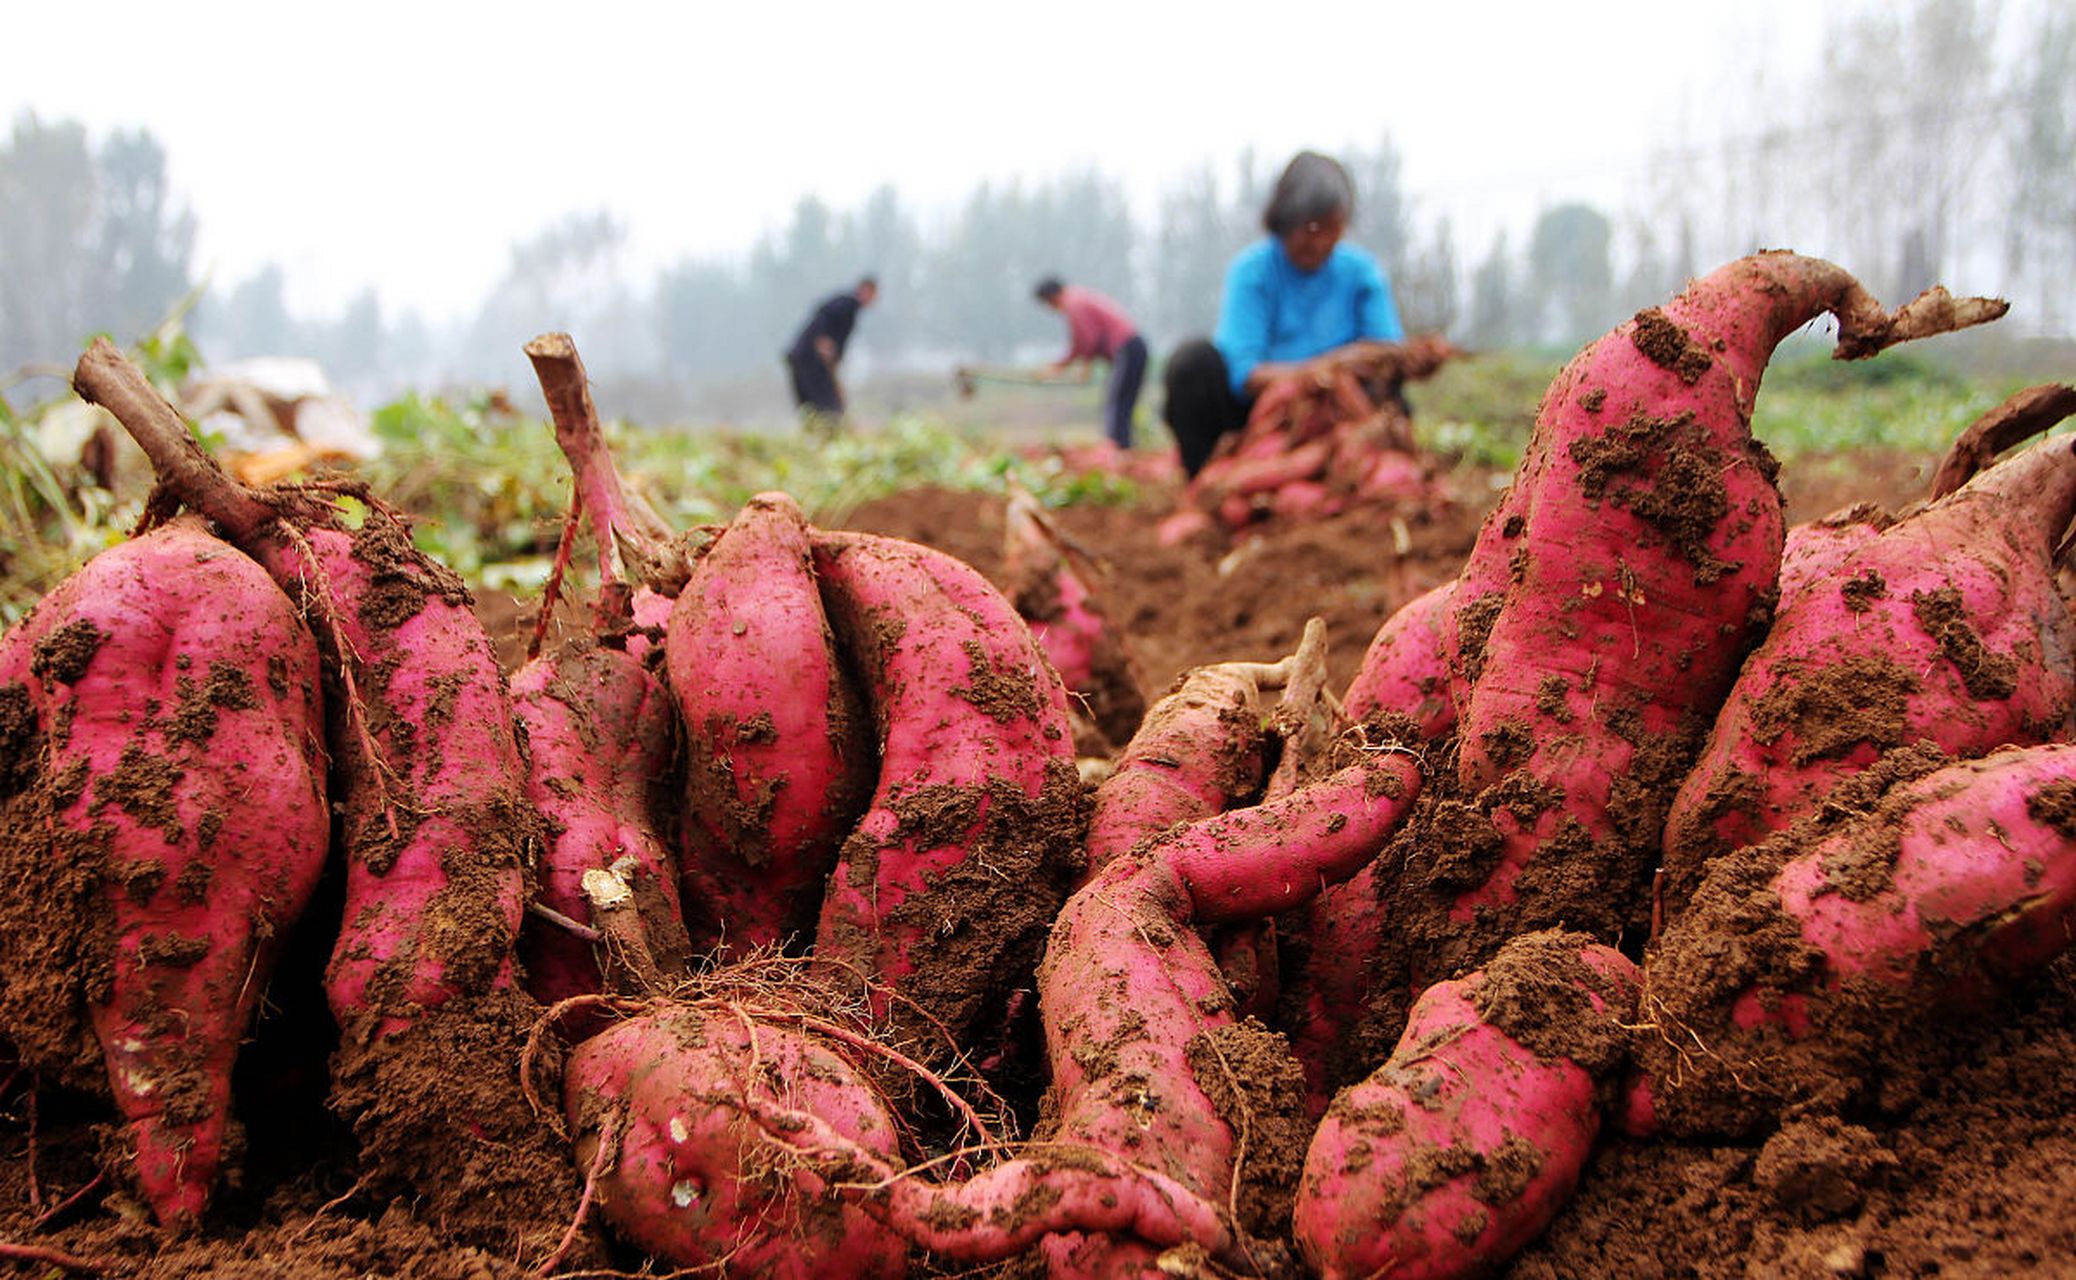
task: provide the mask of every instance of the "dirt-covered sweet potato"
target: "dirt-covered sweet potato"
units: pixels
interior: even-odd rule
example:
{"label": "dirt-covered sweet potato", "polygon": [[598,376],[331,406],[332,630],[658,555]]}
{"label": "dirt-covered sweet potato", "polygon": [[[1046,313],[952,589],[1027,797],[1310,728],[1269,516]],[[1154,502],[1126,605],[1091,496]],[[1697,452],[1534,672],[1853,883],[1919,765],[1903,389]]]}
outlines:
{"label": "dirt-covered sweet potato", "polygon": [[[529,873],[541,847],[541,818],[529,803],[506,681],[460,577],[417,550],[401,517],[350,484],[250,490],[236,483],[201,449],[178,415],[113,345],[101,339],[80,360],[74,382],[82,396],[108,408],[145,450],[160,479],[159,502],[185,505],[216,522],[231,542],[259,561],[310,618],[324,660],[336,847],[345,864],[343,913],[324,981],[341,1040],[331,1062],[332,1105],[352,1120],[368,1187],[408,1188],[432,1205],[458,1234],[503,1245],[571,1211],[565,1155],[522,1096],[516,1053],[539,1009],[515,984],[515,947]],[[333,496],[354,489],[357,524]]]}
{"label": "dirt-covered sweet potato", "polygon": [[1905,1098],[1913,1085],[1907,1048],[1931,1026],[1945,1027],[1990,1005],[1995,991],[2067,949],[2076,933],[2076,746],[2057,743],[2003,751],[1951,765],[1929,748],[1902,749],[1837,787],[1823,811],[1765,840],[1717,859],[1691,902],[1647,954],[1636,1053],[1645,1078],[1627,1124],[1679,1134],[1743,1132],[1793,1109],[1835,1108],[1860,1099]]}
{"label": "dirt-covered sweet potato", "polygon": [[906,1242],[858,1208],[845,1204],[819,1170],[767,1137],[755,1121],[761,1110],[780,1106],[804,1114],[873,1158],[893,1162],[900,1154],[897,1125],[873,1085],[843,1053],[796,1027],[766,1020],[726,1000],[687,1003],[661,1002],[574,1047],[564,1069],[564,1103],[580,1166],[597,1171],[598,1202],[614,1233],[652,1255],[715,1275],[797,1280],[888,1280],[908,1274]]}
{"label": "dirt-covered sweet potato", "polygon": [[[665,961],[680,965],[691,955],[678,896],[677,860],[667,835],[668,794],[676,790],[677,714],[665,685],[628,651],[593,643],[559,655],[534,659],[514,673],[510,684],[514,710],[528,742],[528,796],[549,825],[534,902],[581,926],[591,923],[583,876],[630,858],[639,871],[633,878],[647,938]],[[548,919],[530,915],[522,928],[520,947],[528,991],[545,1005],[604,988],[593,942]]]}
{"label": "dirt-covered sweet potato", "polygon": [[669,680],[685,730],[682,884],[695,942],[705,951],[723,943],[736,953],[793,940],[810,928],[837,852],[869,801],[875,759],[867,714],[836,646],[820,595],[805,516],[787,494],[767,493],[751,498],[695,566],[670,615],[666,646]]}
{"label": "dirt-covered sweet potato", "polygon": [[1070,710],[1087,717],[1111,749],[1130,740],[1147,708],[1142,676],[1125,635],[1107,615],[1095,590],[1095,566],[1069,543],[1028,490],[1013,485],[1005,511],[1004,589],[1053,665],[1070,695]]}
{"label": "dirt-covered sweet potato", "polygon": [[110,1092],[126,1121],[127,1170],[163,1226],[193,1228],[205,1210],[232,1140],[232,1065],[266,990],[279,944],[309,901],[325,862],[329,832],[316,643],[285,595],[255,562],[209,534],[198,517],[184,517],[102,553],[45,597],[25,621],[0,639],[0,744],[10,748],[0,774],[0,868],[12,890],[0,932],[0,1011],[25,1065],[80,1084],[84,1028],[92,1027]]}
{"label": "dirt-covered sweet potato", "polygon": [[1773,604],[1784,532],[1772,461],[1748,430],[1761,375],[1778,341],[1826,310],[1838,317],[1840,357],[1868,356],[1890,344],[1995,318],[2004,304],[1928,293],[1891,315],[1835,264],[1772,251],[1734,261],[1589,345],[1552,382],[1511,490],[1482,532],[1455,595],[1459,653],[1473,677],[1458,704],[1457,831],[1436,829],[1407,867],[1447,916],[1421,925],[1428,974],[1477,963],[1515,932],[1562,923],[1606,939],[1644,923],[1663,815],[1745,653],[1763,632]]}
{"label": "dirt-covered sweet potato", "polygon": [[910,1035],[963,1042],[978,1022],[999,1020],[1011,990],[1025,983],[1078,856],[1087,821],[1062,686],[1012,605],[973,568],[940,551],[869,534],[816,532],[812,539],[815,570],[838,642],[858,670],[878,748],[879,774],[869,807],[845,841],[826,886],[815,939],[815,960],[835,974],[870,980],[872,1005]]}
{"label": "dirt-covered sweet potato", "polygon": [[[1384,749],[1281,798],[1170,828],[1109,863],[1068,901],[1056,920],[1039,973],[1040,1009],[1052,1071],[1049,1137],[1102,1150],[1161,1174],[1218,1203],[1237,1185],[1242,1228],[1253,1234],[1280,1231],[1304,1130],[1297,1068],[1279,1037],[1235,1014],[1233,996],[1199,927],[1288,911],[1373,858],[1415,799],[1421,776],[1410,754]],[[1147,1242],[1078,1233],[1054,1236],[1044,1246],[1057,1275],[1120,1275],[1133,1258],[1150,1265],[1155,1247]]]}
{"label": "dirt-covered sweet potato", "polygon": [[1961,489],[1866,539],[1783,603],[1774,625],[1744,666],[1691,773],[1670,806],[1665,835],[1666,906],[1675,913],[1698,884],[1710,857],[1752,843],[1813,810],[1840,780],[1900,746],[1927,740],[1954,757],[1973,757],[1998,747],[2064,739],[2076,728],[2076,621],[2056,586],[2055,549],[2076,508],[2076,450],[2068,439],[2050,439],[1978,476]]}
{"label": "dirt-covered sweet potato", "polygon": [[1634,1012],[1637,968],[1619,953],[1580,935],[1549,931],[1517,937],[1480,971],[1432,986],[1417,1000],[1395,1053],[1375,1074],[1338,1095],[1311,1141],[1297,1195],[1292,1228],[1302,1257],[1323,1280],[1348,1280],[1383,1275],[1423,1280],[1491,1274],[1545,1229],[1574,1190],[1600,1127],[1603,1089],[1625,1059],[1622,1025]]}

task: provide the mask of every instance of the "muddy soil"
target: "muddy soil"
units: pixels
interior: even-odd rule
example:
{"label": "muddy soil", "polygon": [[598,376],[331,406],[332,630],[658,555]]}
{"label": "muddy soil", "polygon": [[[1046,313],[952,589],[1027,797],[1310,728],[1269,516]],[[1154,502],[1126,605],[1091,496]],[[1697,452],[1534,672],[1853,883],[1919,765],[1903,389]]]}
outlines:
{"label": "muddy soil", "polygon": [[[1808,1117],[1735,1145],[1604,1140],[1575,1199],[1546,1234],[1503,1274],[1513,1277],[2076,1277],[2076,956],[2067,958],[2000,1001],[1928,1033],[1902,1075],[1918,1083],[1844,1119]],[[91,1098],[44,1090],[34,1106],[0,1063],[0,1258],[37,1277],[66,1274],[91,1261],[118,1275],[303,1278],[416,1277],[497,1280],[531,1274],[559,1241],[566,1223],[519,1223],[503,1247],[458,1243],[424,1207],[359,1193],[349,1135],[322,1108],[322,1055],[280,1055],[265,1027],[239,1076],[246,1144],[244,1183],[221,1191],[209,1226],[198,1236],[167,1242],[123,1193],[94,1182],[96,1147],[114,1137],[107,1109]],[[1057,513],[1062,530],[1110,567],[1101,590],[1132,641],[1150,693],[1159,693],[1194,664],[1225,659],[1273,659],[1293,648],[1309,615],[1328,622],[1333,681],[1345,687],[1377,625],[1395,608],[1456,572],[1498,490],[1492,475],[1455,473],[1448,506],[1425,512],[1360,511],[1327,523],[1264,532],[1246,543],[1162,548],[1154,537],[1165,494],[1134,508],[1079,507]],[[983,495],[925,490],[863,506],[838,523],[944,547],[994,577],[1003,569],[1002,504]],[[1897,507],[1921,496],[1934,458],[1864,453],[1838,462],[1800,462],[1783,471],[1791,522],[1868,498]],[[663,1274],[585,1232],[559,1269],[571,1275]],[[528,612],[497,600],[484,602],[512,653],[523,651]],[[270,1027],[311,1015],[284,997]]]}

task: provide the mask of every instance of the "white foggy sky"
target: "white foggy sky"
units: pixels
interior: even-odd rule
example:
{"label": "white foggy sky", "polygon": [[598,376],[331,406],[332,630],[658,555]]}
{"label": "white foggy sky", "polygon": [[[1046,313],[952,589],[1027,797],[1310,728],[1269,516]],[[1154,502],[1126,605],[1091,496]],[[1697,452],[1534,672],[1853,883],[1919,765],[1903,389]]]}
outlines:
{"label": "white foggy sky", "polygon": [[982,179],[1045,178],[1090,165],[1122,181],[1143,213],[1163,187],[1208,160],[1225,177],[1244,146],[1276,164],[1298,147],[1372,146],[1387,130],[1403,155],[1402,182],[1421,219],[1450,214],[1460,258],[1476,259],[1496,227],[1524,222],[1547,199],[1619,200],[1649,145],[1673,140],[1682,119],[1702,138],[1738,127],[1711,107],[1725,82],[1764,50],[1784,81],[1811,58],[1829,7],[1778,0],[1707,7],[1626,0],[1265,4],[1003,3],[570,3],[366,0],[318,4],[106,0],[94,5],[0,2],[0,129],[26,110],[86,124],[97,142],[112,128],[146,126],[166,148],[176,194],[199,218],[196,267],[227,288],[273,260],[286,270],[293,308],[327,313],[370,284],[386,305],[443,321],[473,306],[507,267],[509,246],[562,214],[610,207],[626,220],[640,265],[746,249],[809,192],[844,210],[889,182],[925,217],[945,211]]}

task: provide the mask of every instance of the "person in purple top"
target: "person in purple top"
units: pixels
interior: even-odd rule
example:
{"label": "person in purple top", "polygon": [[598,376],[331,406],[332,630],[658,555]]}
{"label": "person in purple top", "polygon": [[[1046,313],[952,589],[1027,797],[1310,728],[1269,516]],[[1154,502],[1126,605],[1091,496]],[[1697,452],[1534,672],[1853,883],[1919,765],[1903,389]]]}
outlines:
{"label": "person in purple top", "polygon": [[1341,243],[1354,207],[1354,187],[1345,168],[1332,158],[1306,150],[1292,159],[1277,182],[1263,215],[1264,238],[1240,253],[1228,268],[1217,328],[1212,338],[1187,341],[1172,354],[1166,368],[1164,417],[1175,436],[1185,473],[1193,476],[1210,457],[1221,436],[1243,427],[1255,398],[1274,378],[1297,371],[1306,361],[1361,341],[1402,341],[1405,335],[1388,279],[1377,260],[1365,250]]}
{"label": "person in purple top", "polygon": [[1132,421],[1148,361],[1147,346],[1132,322],[1114,301],[1091,289],[1065,284],[1056,277],[1047,277],[1034,288],[1036,300],[1062,314],[1070,328],[1068,352],[1046,367],[1049,375],[1059,375],[1078,362],[1085,372],[1099,359],[1109,361],[1112,367],[1105,398],[1105,429],[1108,439],[1122,450],[1132,447]]}

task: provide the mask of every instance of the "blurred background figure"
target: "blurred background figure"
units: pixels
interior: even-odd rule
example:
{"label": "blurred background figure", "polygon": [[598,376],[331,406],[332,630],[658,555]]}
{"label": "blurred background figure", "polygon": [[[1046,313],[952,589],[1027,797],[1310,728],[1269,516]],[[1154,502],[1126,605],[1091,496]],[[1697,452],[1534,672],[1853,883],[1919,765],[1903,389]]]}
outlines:
{"label": "blurred background figure", "polygon": [[829,296],[819,303],[785,355],[795,400],[805,429],[819,435],[833,434],[842,424],[846,405],[837,370],[860,311],[877,300],[877,278],[867,275],[850,290]]}
{"label": "blurred background figure", "polygon": [[1341,242],[1356,204],[1352,180],[1338,160],[1308,150],[1294,157],[1278,179],[1262,216],[1265,237],[1237,255],[1227,271],[1216,331],[1212,338],[1187,340],[1171,355],[1166,372],[1164,417],[1175,435],[1184,471],[1194,477],[1224,434],[1241,429],[1254,399],[1272,379],[1295,371],[1301,363],[1362,340],[1403,341],[1404,331],[1389,281],[1373,254]]}
{"label": "blurred background figure", "polygon": [[1104,403],[1104,426],[1107,439],[1122,451],[1131,448],[1133,418],[1147,366],[1147,346],[1134,324],[1115,301],[1091,289],[1065,284],[1058,277],[1048,277],[1035,286],[1034,295],[1042,304],[1060,313],[1069,327],[1069,345],[1065,354],[1046,368],[1055,377],[1078,363],[1087,378],[1095,361],[1104,359],[1112,365]]}

